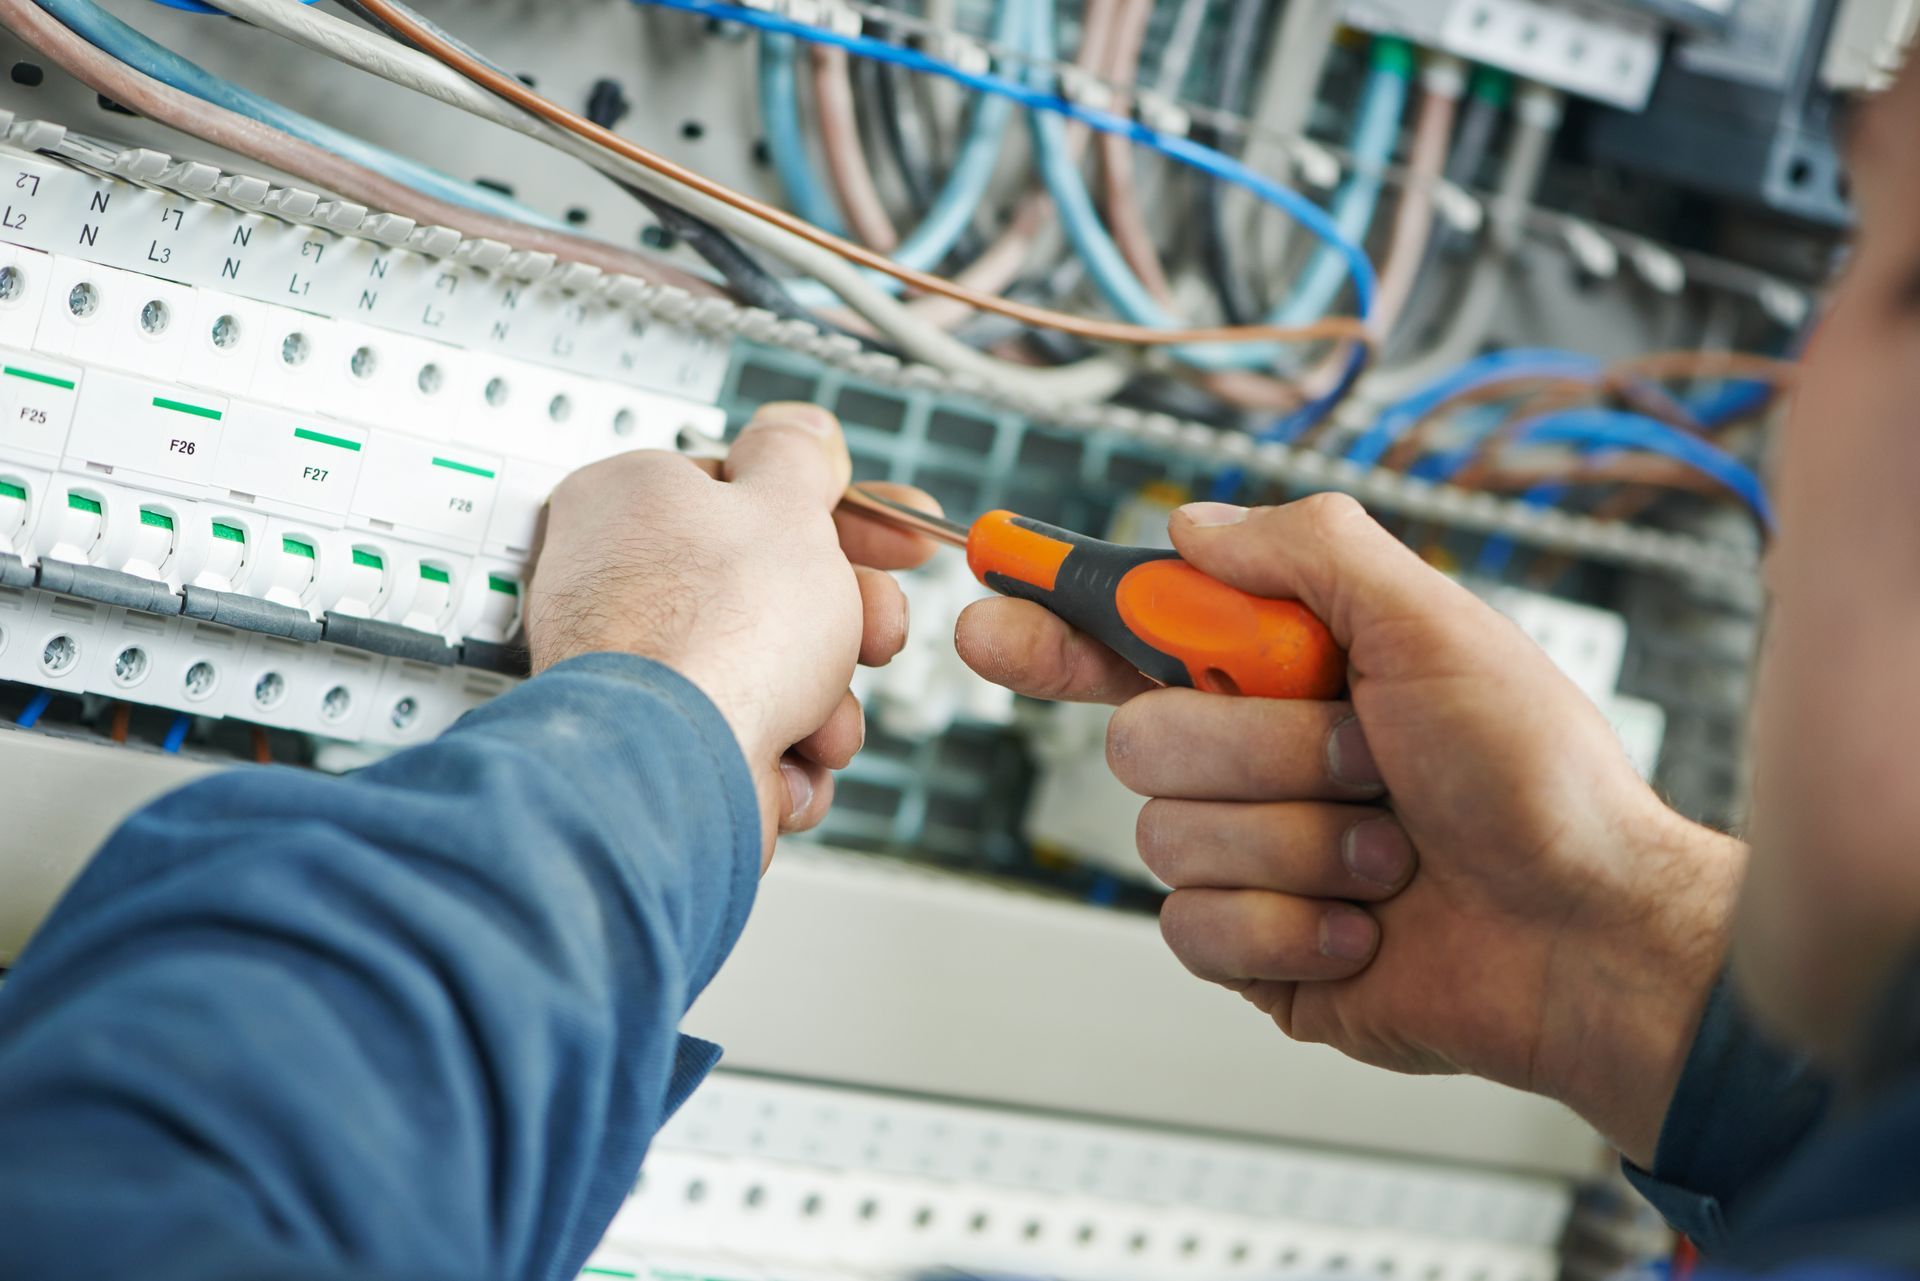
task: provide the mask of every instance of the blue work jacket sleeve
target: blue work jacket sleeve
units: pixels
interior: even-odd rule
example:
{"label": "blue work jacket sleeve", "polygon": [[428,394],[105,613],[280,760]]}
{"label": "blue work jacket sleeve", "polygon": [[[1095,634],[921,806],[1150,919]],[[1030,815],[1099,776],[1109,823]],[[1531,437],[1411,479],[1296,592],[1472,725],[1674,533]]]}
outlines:
{"label": "blue work jacket sleeve", "polygon": [[751,777],[724,719],[696,688],[658,663],[596,654],[564,663],[469,715],[440,739],[343,778],[277,767],[220,773],[155,802],[119,828],[49,917],[0,990],[0,1276],[563,1278],[575,1274],[628,1192],[650,1138],[719,1052],[675,1033],[679,1020],[736,940],[757,887],[761,836]]}
{"label": "blue work jacket sleeve", "polygon": [[1752,1023],[1723,978],[1711,994],[1663,1125],[1652,1171],[1625,1164],[1626,1175],[1673,1227],[1710,1254],[1727,1243],[1729,1217],[1790,1159],[1830,1109],[1833,1083],[1801,1056],[1778,1047]]}

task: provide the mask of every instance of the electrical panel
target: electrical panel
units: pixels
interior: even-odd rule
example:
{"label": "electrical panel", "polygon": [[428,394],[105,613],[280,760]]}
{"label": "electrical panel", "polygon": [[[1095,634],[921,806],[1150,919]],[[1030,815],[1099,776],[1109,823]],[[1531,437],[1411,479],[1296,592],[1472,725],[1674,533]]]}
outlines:
{"label": "electrical panel", "polygon": [[[62,68],[75,54],[22,27],[0,41],[0,709],[30,730],[0,732],[0,777],[22,780],[15,822],[52,856],[0,876],[0,960],[11,956],[109,820],[176,778],[242,758],[340,770],[431,737],[524,672],[522,615],[542,504],[568,471],[624,450],[713,443],[768,399],[817,400],[843,419],[857,477],[918,484],[962,519],[996,508],[1145,544],[1184,500],[1351,492],[1408,544],[1515,618],[1612,720],[1636,766],[1695,818],[1734,822],[1746,803],[1739,751],[1758,615],[1771,412],[1850,216],[1831,129],[1846,100],[1885,84],[1917,20],[1898,0],[1196,0],[852,4],[490,0],[420,6],[535,92],[710,180],[907,259],[967,182],[972,204],[921,268],[962,287],[1013,263],[980,305],[843,279],[837,304],[793,241],[663,178],[577,157],[240,22],[116,0],[104,7],[226,81],[375,149],[375,187],[288,144],[266,158],[149,100],[139,112]],[[1548,1105],[1470,1083],[1400,1083],[1299,1046],[1269,1066],[1219,1006],[1199,1006],[1144,919],[1159,899],[1132,853],[1133,801],[1104,770],[1104,710],[1047,708],[984,685],[952,653],[952,619],[983,591],[951,557],[909,581],[917,638],[892,667],[859,677],[873,727],[821,837],[881,861],[814,852],[771,881],[756,930],[693,1021],[742,1054],[672,1125],[588,1275],[675,1281],[959,1267],[1069,1277],[1415,1274],[1433,1281],[1546,1281],[1594,1142]],[[1235,364],[1216,343],[1103,343],[999,303],[1150,328],[1238,324],[1226,276],[1253,282],[1257,315],[1353,321],[1375,340],[1370,365],[1349,378],[1325,343]],[[1052,168],[1020,102],[984,144],[976,98],[924,69],[1051,89],[1043,105],[1125,136]],[[1325,213],[1319,247],[1208,193],[1240,157]],[[1308,308],[1299,292],[1344,246],[1369,262],[1396,315],[1365,314],[1357,287]],[[1549,390],[1636,433],[1520,439],[1560,411]],[[961,1039],[922,1008],[940,983],[1007,1035]],[[763,1017],[770,983],[846,995],[810,1019]],[[1672,475],[1674,431],[1708,445],[1714,470]],[[925,973],[898,960],[902,937],[948,941]],[[1129,985],[1103,1004],[1068,952]],[[1125,1036],[1148,1007],[1180,1043]],[[1528,361],[1547,389],[1478,379]],[[1102,372],[1104,385],[1067,395],[1045,379]],[[858,54],[838,79],[822,29]],[[1151,307],[1110,274],[1122,258]]]}

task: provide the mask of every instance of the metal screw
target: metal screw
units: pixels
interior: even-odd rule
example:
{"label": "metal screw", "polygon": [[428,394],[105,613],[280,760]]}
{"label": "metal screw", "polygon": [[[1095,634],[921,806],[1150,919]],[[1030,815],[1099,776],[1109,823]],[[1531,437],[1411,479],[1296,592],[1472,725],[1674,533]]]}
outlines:
{"label": "metal screw", "polygon": [[284,364],[296,367],[304,363],[310,354],[311,343],[305,334],[297,331],[287,335],[283,341],[281,355]]}
{"label": "metal screw", "polygon": [[240,322],[230,313],[217,318],[212,327],[210,335],[213,345],[217,348],[224,350],[230,349],[236,345],[240,338]]}
{"label": "metal screw", "polygon": [[81,282],[72,287],[68,299],[70,313],[77,318],[85,318],[90,316],[97,310],[99,299],[98,290],[90,282]]}
{"label": "metal screw", "polygon": [[70,635],[60,634],[50,639],[45,645],[41,661],[42,669],[50,676],[60,676],[71,670],[77,661],[79,654],[79,645]]}
{"label": "metal screw", "polygon": [[443,372],[438,365],[429,363],[421,368],[417,377],[417,387],[423,395],[435,395],[440,389],[444,380]]}
{"label": "metal screw", "polygon": [[410,696],[402,698],[396,702],[390,714],[390,720],[394,730],[403,732],[411,727],[418,717],[419,708],[416,700]]}
{"label": "metal screw", "polygon": [[24,282],[21,272],[14,266],[0,267],[0,303],[12,302],[23,292]]}
{"label": "metal screw", "polygon": [[210,697],[217,683],[217,671],[211,663],[201,660],[193,664],[187,671],[183,680],[184,691],[187,698],[194,701],[200,701]]}
{"label": "metal screw", "polygon": [[616,413],[613,423],[614,433],[618,436],[625,437],[631,435],[635,429],[636,423],[636,417],[631,409],[621,409]]}
{"label": "metal screw", "polygon": [[124,687],[132,687],[146,678],[150,664],[146,652],[138,646],[130,646],[121,651],[115,661],[113,673],[114,680]]}
{"label": "metal screw", "polygon": [[143,331],[149,335],[156,336],[164,332],[168,326],[170,318],[169,309],[165,302],[156,299],[145,303],[140,314],[140,323]]}
{"label": "metal screw", "polygon": [[509,394],[509,385],[503,377],[493,377],[486,385],[484,391],[485,399],[488,405],[497,408],[503,406],[507,401]]}
{"label": "metal screw", "polygon": [[350,359],[350,370],[355,377],[364,380],[373,377],[377,364],[377,356],[373,349],[365,345],[356,349]]}
{"label": "metal screw", "polygon": [[257,706],[263,709],[270,709],[278,705],[285,697],[285,680],[279,673],[270,671],[263,674],[257,679],[252,696]]}
{"label": "metal screw", "polygon": [[549,403],[548,411],[551,421],[558,423],[564,423],[570,418],[572,411],[572,403],[569,397],[564,394],[556,394]]}
{"label": "metal screw", "polygon": [[335,724],[345,719],[351,710],[352,698],[350,691],[346,687],[337,685],[328,690],[322,699],[321,713],[324,720]]}

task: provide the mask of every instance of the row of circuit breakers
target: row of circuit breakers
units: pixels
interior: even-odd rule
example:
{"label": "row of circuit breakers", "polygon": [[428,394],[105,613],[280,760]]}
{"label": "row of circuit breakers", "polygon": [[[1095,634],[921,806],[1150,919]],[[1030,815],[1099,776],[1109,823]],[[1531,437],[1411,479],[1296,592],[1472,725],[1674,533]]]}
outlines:
{"label": "row of circuit breakers", "polygon": [[[126,245],[190,281],[187,213],[203,223],[207,275],[237,286],[236,243],[258,259],[280,238],[298,269],[254,271],[252,292],[184,282],[17,243],[46,219],[24,212],[26,187],[16,183],[0,254],[0,679],[353,741],[399,744],[429,737],[512,681],[527,565],[544,499],[564,474],[595,459],[637,448],[670,448],[685,430],[717,436],[723,416],[710,402],[725,356],[655,332],[645,368],[671,367],[695,395],[676,395],[401,331],[260,300],[286,289],[308,302],[317,284],[339,280],[362,305],[392,281],[397,259],[445,295],[438,304],[395,303],[416,330],[459,318],[504,338],[508,326],[479,312],[567,305],[559,292],[496,287],[486,306],[478,296],[487,274],[444,268],[427,257],[108,181],[21,155],[17,167],[41,197],[63,184],[87,250],[99,249],[106,214],[157,219],[171,243],[143,228]],[[603,321],[643,328],[611,307]]]}

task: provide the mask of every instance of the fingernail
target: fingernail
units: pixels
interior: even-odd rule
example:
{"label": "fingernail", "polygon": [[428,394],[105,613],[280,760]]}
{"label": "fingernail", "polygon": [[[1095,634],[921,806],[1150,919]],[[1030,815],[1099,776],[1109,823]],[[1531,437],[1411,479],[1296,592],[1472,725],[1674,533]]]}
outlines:
{"label": "fingernail", "polygon": [[1335,782],[1352,787],[1379,787],[1383,782],[1363,730],[1356,716],[1349,716],[1338,723],[1330,733],[1327,746],[1327,763],[1330,776]]}
{"label": "fingernail", "polygon": [[1198,502],[1185,505],[1178,509],[1193,524],[1200,527],[1215,527],[1233,525],[1243,522],[1249,514],[1249,509],[1236,505],[1213,502]]}
{"label": "fingernail", "polygon": [[1404,831],[1394,819],[1378,818],[1357,823],[1348,829],[1342,839],[1342,858],[1348,869],[1356,878],[1389,888],[1397,888],[1411,875],[1413,868],[1413,851]]}
{"label": "fingernail", "polygon": [[759,406],[745,428],[794,427],[820,437],[829,436],[837,427],[837,421],[830,412],[819,406],[804,402],[771,402]]}
{"label": "fingernail", "polygon": [[1336,906],[1327,910],[1322,919],[1320,938],[1321,951],[1328,958],[1343,961],[1364,961],[1372,955],[1377,945],[1378,928],[1371,916],[1365,912],[1349,906]]}
{"label": "fingernail", "polygon": [[788,796],[787,821],[793,821],[803,814],[811,802],[814,792],[813,782],[805,770],[793,762],[783,761],[780,767]]}

